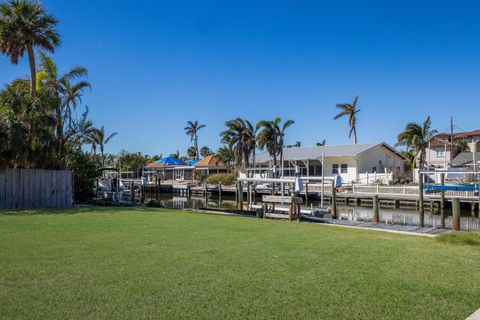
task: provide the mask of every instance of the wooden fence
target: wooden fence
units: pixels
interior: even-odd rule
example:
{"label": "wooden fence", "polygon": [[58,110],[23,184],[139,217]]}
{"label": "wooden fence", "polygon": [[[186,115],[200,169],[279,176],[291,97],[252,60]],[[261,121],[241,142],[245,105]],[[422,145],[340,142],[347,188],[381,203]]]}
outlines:
{"label": "wooden fence", "polygon": [[0,169],[0,209],[20,209],[43,208],[64,208],[72,206],[73,196],[73,184],[71,171],[63,170],[27,169]]}

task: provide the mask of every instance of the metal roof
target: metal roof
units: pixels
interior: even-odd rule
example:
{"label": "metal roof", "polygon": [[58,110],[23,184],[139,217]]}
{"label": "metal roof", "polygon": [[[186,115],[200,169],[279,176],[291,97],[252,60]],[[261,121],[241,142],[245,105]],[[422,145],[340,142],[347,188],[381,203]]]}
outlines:
{"label": "metal roof", "polygon": [[[453,167],[459,167],[467,165],[467,164],[472,165],[473,160],[473,156],[472,152],[463,152],[459,154],[452,160],[451,165]],[[476,162],[477,164],[480,160],[480,153],[476,152],[475,154]]]}
{"label": "metal roof", "polygon": [[[385,143],[367,143],[369,144],[337,145],[309,147],[301,147],[283,148],[284,160],[288,161],[301,160],[313,160],[321,158],[323,153],[327,157],[354,157],[371,149],[379,145],[382,145],[394,152],[403,157],[397,150]],[[256,158],[256,163],[264,163],[270,161],[271,158],[267,151],[257,155]]]}

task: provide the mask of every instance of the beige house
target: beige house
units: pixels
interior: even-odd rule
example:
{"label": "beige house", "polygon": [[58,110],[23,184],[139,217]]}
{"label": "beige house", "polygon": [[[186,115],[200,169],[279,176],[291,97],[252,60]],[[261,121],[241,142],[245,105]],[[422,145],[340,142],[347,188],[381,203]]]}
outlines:
{"label": "beige house", "polygon": [[480,152],[480,130],[473,131],[462,133],[453,133],[453,141],[450,134],[442,133],[435,136],[429,143],[429,147],[426,148],[425,159],[427,167],[440,169],[444,169],[448,168],[453,160],[461,152],[457,145],[459,141],[463,142],[468,146],[469,152]]}
{"label": "beige house", "polygon": [[[321,177],[323,168],[322,163],[322,157],[324,157],[325,177],[340,175],[343,184],[360,183],[370,183],[376,179],[381,179],[385,183],[392,180],[394,176],[403,174],[404,162],[406,160],[397,150],[385,143],[371,143],[369,144],[343,145],[322,146],[314,147],[300,147],[284,148],[283,172],[284,176],[292,176],[296,174],[295,169],[297,166],[301,176],[308,177]],[[273,163],[272,159],[268,153],[264,152],[256,156],[255,162],[257,168],[273,168]]]}

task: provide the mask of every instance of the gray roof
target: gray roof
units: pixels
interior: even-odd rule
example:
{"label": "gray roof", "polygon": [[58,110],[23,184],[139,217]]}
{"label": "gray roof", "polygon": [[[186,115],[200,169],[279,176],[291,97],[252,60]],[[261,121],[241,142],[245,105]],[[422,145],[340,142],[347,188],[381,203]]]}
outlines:
{"label": "gray roof", "polygon": [[[473,160],[473,156],[472,152],[463,152],[458,155],[452,160],[451,165],[453,167],[461,167],[467,165],[472,165]],[[477,164],[480,160],[480,153],[476,152],[475,154],[476,162]]]}
{"label": "gray roof", "polygon": [[[335,145],[311,147],[298,147],[284,148],[283,151],[285,161],[304,160],[310,160],[321,159],[323,153],[327,157],[342,157],[349,156],[354,157],[371,149],[379,145],[383,145],[387,148],[400,155],[397,150],[384,143],[367,143],[369,144],[343,145]],[[271,158],[267,151],[257,155],[256,160],[257,163],[264,163],[271,160]]]}

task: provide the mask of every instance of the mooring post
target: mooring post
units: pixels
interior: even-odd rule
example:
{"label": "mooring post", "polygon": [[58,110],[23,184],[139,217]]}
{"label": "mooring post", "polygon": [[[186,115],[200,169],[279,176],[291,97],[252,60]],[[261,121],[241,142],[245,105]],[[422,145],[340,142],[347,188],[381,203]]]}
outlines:
{"label": "mooring post", "polygon": [[419,223],[420,227],[424,227],[424,206],[423,187],[423,176],[420,172],[419,174],[419,221],[420,219]]}
{"label": "mooring post", "polygon": [[373,198],[373,221],[374,223],[378,223],[379,221],[379,199],[378,195],[374,195]]}
{"label": "mooring post", "polygon": [[453,230],[455,231],[459,231],[460,229],[460,202],[459,198],[452,198],[452,218]]}
{"label": "mooring post", "polygon": [[308,182],[306,182],[305,185],[305,205],[308,205]]}
{"label": "mooring post", "polygon": [[238,184],[239,194],[239,198],[238,196],[239,200],[238,207],[239,210],[243,210],[243,185],[242,181],[239,181]]}
{"label": "mooring post", "polygon": [[332,216],[333,218],[337,218],[337,214],[336,197],[336,193],[335,182],[333,179],[332,184],[332,209]]}
{"label": "mooring post", "polygon": [[[440,208],[441,224],[441,228],[445,228],[445,193],[443,190],[440,195]],[[441,185],[443,186],[445,183],[445,175],[443,172],[441,175]]]}
{"label": "mooring post", "polygon": [[471,202],[471,214],[472,218],[475,218],[475,202]]}
{"label": "mooring post", "polygon": [[135,203],[135,190],[134,185],[135,185],[133,181],[131,183],[131,201],[133,206]]}
{"label": "mooring post", "polygon": [[220,182],[218,185],[218,188],[219,200],[219,204],[221,207],[222,197],[222,186]]}

